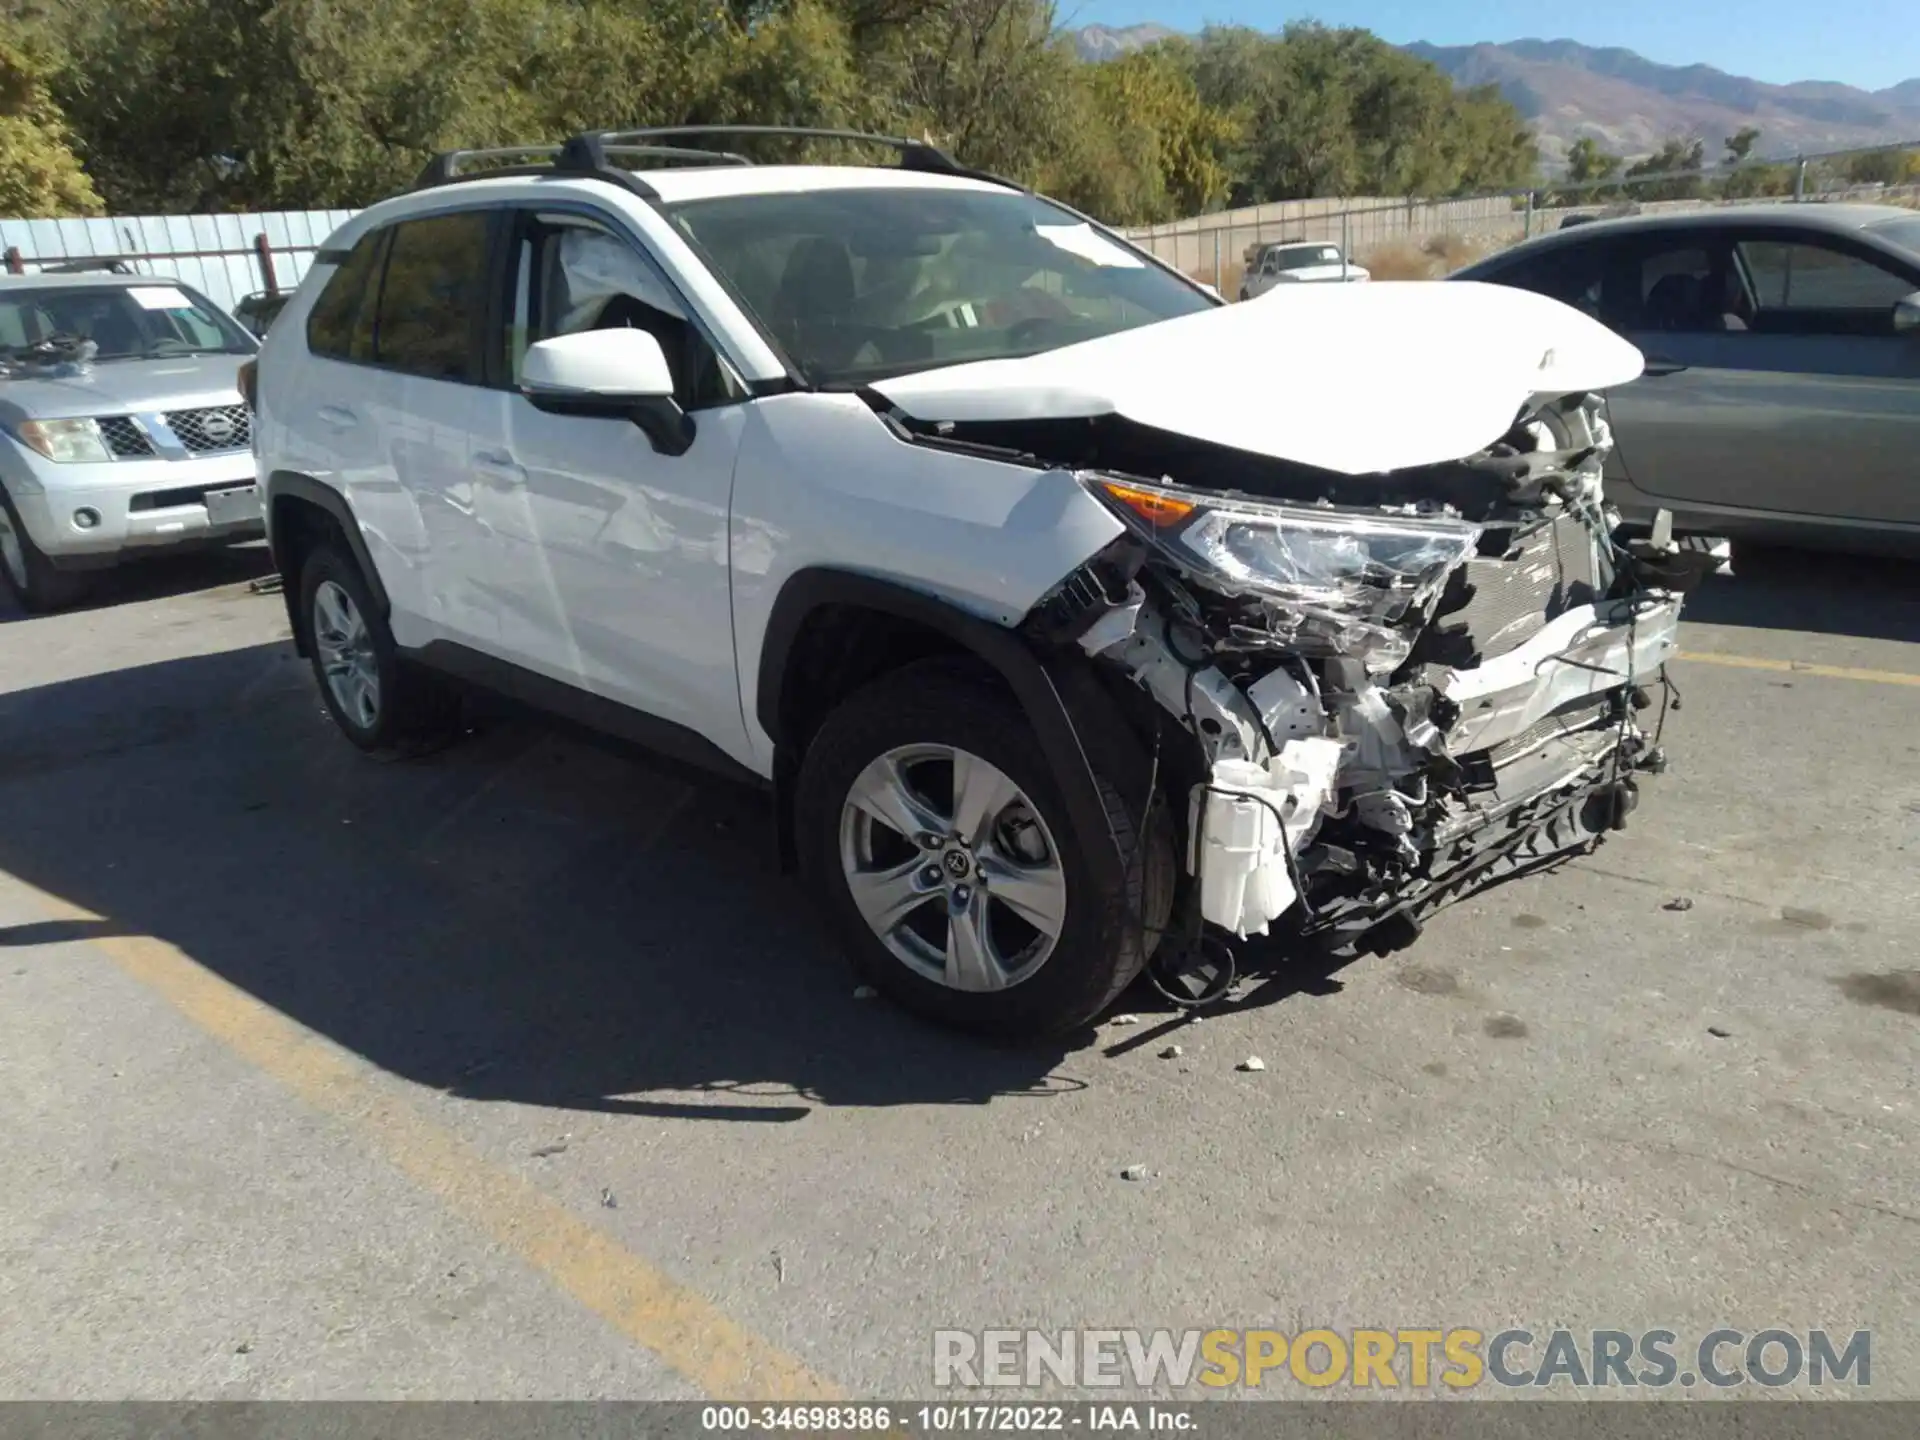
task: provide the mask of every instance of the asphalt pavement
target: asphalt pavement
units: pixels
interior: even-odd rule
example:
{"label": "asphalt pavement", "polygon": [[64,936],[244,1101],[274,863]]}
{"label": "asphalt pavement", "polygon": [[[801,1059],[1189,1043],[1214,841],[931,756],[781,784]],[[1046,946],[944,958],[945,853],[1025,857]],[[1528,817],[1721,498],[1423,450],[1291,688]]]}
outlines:
{"label": "asphalt pavement", "polygon": [[1630,827],[1589,858],[1489,892],[1436,917],[1414,949],[1333,968],[1264,961],[1237,1001],[1190,1024],[1140,989],[1098,1030],[1049,1047],[997,1048],[938,1032],[856,992],[796,882],[777,873],[762,800],[504,716],[428,761],[374,764],[331,734],[276,597],[249,591],[265,555],[254,548],[117,575],[91,608],[45,619],[0,612],[0,1398],[592,1398],[931,1394],[935,1329],[1457,1327],[1871,1330],[1874,1396],[1920,1398],[1920,585],[1912,567],[1829,560],[1765,582],[1716,577],[1688,609],[1666,775],[1650,781]]}

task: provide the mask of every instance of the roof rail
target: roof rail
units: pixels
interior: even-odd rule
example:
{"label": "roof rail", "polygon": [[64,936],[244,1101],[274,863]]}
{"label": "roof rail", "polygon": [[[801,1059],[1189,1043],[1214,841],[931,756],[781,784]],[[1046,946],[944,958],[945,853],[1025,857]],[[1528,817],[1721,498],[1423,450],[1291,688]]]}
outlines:
{"label": "roof rail", "polygon": [[[461,179],[479,178],[464,171],[463,166],[470,161],[499,159],[511,156],[543,158],[551,162],[559,154],[560,146],[541,145],[455,150],[435,154],[417,176],[412,188],[418,190],[445,184]],[[509,168],[524,170],[530,168],[524,165]]]}
{"label": "roof rail", "polygon": [[[564,147],[580,158],[604,152],[605,148],[635,142],[670,141],[703,137],[781,137],[859,142],[882,146],[900,152],[902,168],[938,173],[962,175],[971,173],[939,148],[923,141],[846,129],[756,124],[740,125],[684,125],[590,132],[575,136]],[[565,155],[559,165],[566,167]]]}
{"label": "roof rail", "polygon": [[[636,161],[713,165],[752,165],[752,159],[733,151],[672,142],[710,137],[783,137],[854,142],[882,146],[899,152],[901,169],[980,180],[1013,189],[1026,189],[1016,182],[963,166],[938,147],[923,141],[845,129],[771,125],[682,125],[582,132],[562,143],[460,150],[437,153],[422,170],[411,188],[416,191],[471,179],[561,174],[594,176],[619,184],[648,200],[659,198],[656,191],[628,167]],[[480,170],[473,168],[475,161],[521,161]]]}
{"label": "roof rail", "polygon": [[751,166],[754,162],[746,156],[733,152],[679,146],[640,144],[615,144],[605,147],[606,154],[645,159],[696,162],[707,165]]}

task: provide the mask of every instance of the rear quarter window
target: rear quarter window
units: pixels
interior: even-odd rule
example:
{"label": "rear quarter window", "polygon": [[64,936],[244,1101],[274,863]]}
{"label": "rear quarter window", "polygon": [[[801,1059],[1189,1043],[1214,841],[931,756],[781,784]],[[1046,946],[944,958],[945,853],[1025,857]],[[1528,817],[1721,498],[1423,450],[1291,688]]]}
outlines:
{"label": "rear quarter window", "polygon": [[308,347],[314,355],[369,364],[373,359],[373,322],[382,268],[381,261],[390,230],[382,228],[363,236],[326,282],[309,315],[307,325]]}
{"label": "rear quarter window", "polygon": [[1524,289],[1559,300],[1596,318],[1600,315],[1606,251],[1602,245],[1560,245],[1512,261],[1477,277],[1492,283]]}

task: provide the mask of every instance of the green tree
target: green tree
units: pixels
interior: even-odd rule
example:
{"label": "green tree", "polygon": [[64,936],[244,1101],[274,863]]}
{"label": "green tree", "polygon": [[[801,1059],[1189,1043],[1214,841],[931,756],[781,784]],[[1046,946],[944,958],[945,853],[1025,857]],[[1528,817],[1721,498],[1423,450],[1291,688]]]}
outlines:
{"label": "green tree", "polygon": [[49,62],[6,40],[0,40],[0,215],[31,217],[98,214],[104,207],[75,153],[66,120],[48,89]]}
{"label": "green tree", "polygon": [[[1531,182],[1537,157],[1525,122],[1493,89],[1467,90],[1365,31],[1298,23],[1277,38],[1229,28],[1092,67],[1079,62],[1059,33],[1051,0],[385,0],[370,6],[303,0],[0,0],[0,17],[39,7],[35,23],[58,33],[70,59],[53,77],[52,98],[65,111],[94,180],[116,209],[157,211],[360,205],[405,184],[434,150],[551,141],[578,130],[692,122],[773,123],[871,129],[926,137],[972,164],[1048,189],[1114,222],[1169,218],[1218,205],[1296,196],[1367,193],[1437,195]],[[740,141],[756,157],[842,158],[841,144]]]}
{"label": "green tree", "polygon": [[1239,139],[1239,125],[1233,116],[1211,109],[1201,101],[1185,55],[1175,46],[1155,46],[1111,62],[1085,67],[1083,83],[1087,93],[1082,152],[1075,155],[1075,174],[1062,186],[1061,198],[1114,223],[1151,223],[1200,213],[1219,205],[1228,191],[1227,157]]}
{"label": "green tree", "polygon": [[1615,197],[1618,192],[1617,187],[1608,183],[1618,177],[1624,162],[1620,156],[1602,150],[1597,140],[1589,136],[1582,136],[1569,147],[1566,157],[1566,189],[1555,196],[1555,202],[1561,204],[1581,204],[1602,202]]}
{"label": "green tree", "polygon": [[1297,22],[1275,39],[1241,27],[1209,28],[1193,48],[1191,63],[1199,95],[1209,107],[1236,118],[1244,137],[1229,158],[1231,204],[1279,199],[1338,194],[1441,195],[1522,185],[1532,180],[1539,160],[1533,138],[1517,111],[1491,88],[1459,90],[1440,71],[1365,32]]}
{"label": "green tree", "polygon": [[1793,173],[1790,167],[1768,164],[1754,160],[1752,156],[1762,133],[1757,127],[1747,126],[1725,139],[1726,163],[1733,167],[1721,184],[1721,193],[1728,199],[1741,199],[1788,194],[1793,188]]}
{"label": "green tree", "polygon": [[237,208],[300,208],[363,204],[404,184],[437,148],[537,139],[567,126],[683,118],[725,69],[731,22],[700,0],[656,0],[642,9],[612,0],[385,0],[378,6],[346,6],[330,0],[110,0],[75,22],[61,94],[95,172],[117,208],[167,211]]}
{"label": "green tree", "polygon": [[1633,200],[1648,201],[1696,199],[1705,196],[1707,189],[1704,179],[1693,173],[1704,169],[1704,141],[1697,138],[1670,138],[1653,154],[1626,169],[1624,191]]}
{"label": "green tree", "polygon": [[1860,185],[1899,185],[1909,183],[1920,177],[1920,150],[1902,149],[1888,149],[1850,157],[1844,162],[1843,171],[1848,183]]}

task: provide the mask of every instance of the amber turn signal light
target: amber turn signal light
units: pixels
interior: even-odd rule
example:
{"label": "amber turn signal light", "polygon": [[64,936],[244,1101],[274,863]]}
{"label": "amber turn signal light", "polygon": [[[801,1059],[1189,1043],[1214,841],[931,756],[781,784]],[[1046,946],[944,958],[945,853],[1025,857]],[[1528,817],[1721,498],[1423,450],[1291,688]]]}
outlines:
{"label": "amber turn signal light", "polygon": [[1100,487],[1107,495],[1154,528],[1170,527],[1186,519],[1196,508],[1195,504],[1160,492],[1108,481],[1100,481]]}

